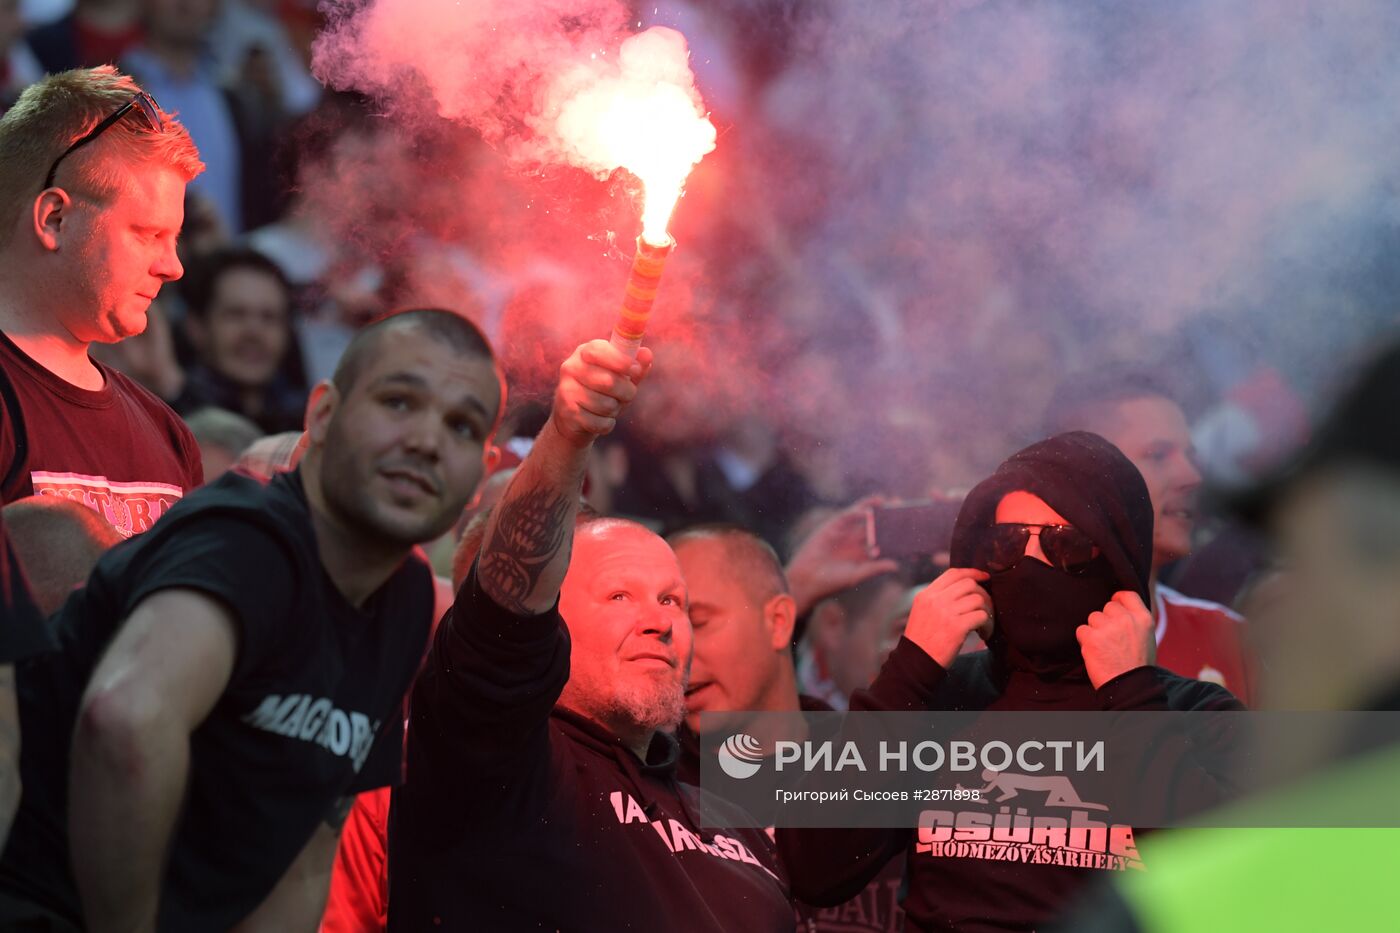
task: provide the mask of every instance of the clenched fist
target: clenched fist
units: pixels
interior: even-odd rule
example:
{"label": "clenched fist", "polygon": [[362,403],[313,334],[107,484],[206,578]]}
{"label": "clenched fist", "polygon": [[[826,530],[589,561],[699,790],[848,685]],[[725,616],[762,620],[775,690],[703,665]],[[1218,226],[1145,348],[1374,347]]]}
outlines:
{"label": "clenched fist", "polygon": [[612,346],[607,340],[597,339],[581,345],[562,365],[550,420],[564,437],[577,447],[584,447],[594,439],[612,431],[620,414],[634,398],[652,363],[652,350],[642,347],[635,360]]}
{"label": "clenched fist", "polygon": [[985,640],[990,637],[993,625],[993,609],[990,597],[980,584],[990,578],[986,571],[967,568],[952,568],[945,572],[916,596],[904,634],[944,668],[948,668],[956,658],[969,633],[976,631]]}
{"label": "clenched fist", "polygon": [[1153,664],[1155,660],[1155,628],[1153,616],[1138,593],[1131,591],[1119,591],[1102,611],[1091,614],[1086,623],[1077,628],[1076,635],[1091,683],[1096,689],[1119,675],[1140,667]]}

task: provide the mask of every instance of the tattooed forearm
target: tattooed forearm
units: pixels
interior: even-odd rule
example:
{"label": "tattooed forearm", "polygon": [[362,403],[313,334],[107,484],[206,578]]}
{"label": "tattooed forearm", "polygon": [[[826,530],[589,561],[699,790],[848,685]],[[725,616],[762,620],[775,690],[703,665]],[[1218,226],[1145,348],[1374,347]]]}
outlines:
{"label": "tattooed forearm", "polygon": [[498,507],[494,530],[484,546],[478,570],[479,580],[485,591],[503,607],[522,614],[530,612],[527,602],[537,587],[542,574],[570,540],[571,520],[576,499],[560,495],[556,488],[536,487],[516,496],[510,491]]}

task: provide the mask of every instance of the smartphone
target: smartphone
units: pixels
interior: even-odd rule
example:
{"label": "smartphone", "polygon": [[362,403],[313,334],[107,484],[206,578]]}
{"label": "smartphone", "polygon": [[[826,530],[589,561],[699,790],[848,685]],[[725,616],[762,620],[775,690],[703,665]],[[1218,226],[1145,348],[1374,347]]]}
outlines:
{"label": "smartphone", "polygon": [[947,552],[950,547],[953,528],[962,504],[957,498],[884,507],[873,507],[867,514],[867,550],[872,557],[895,559],[911,557],[926,557]]}

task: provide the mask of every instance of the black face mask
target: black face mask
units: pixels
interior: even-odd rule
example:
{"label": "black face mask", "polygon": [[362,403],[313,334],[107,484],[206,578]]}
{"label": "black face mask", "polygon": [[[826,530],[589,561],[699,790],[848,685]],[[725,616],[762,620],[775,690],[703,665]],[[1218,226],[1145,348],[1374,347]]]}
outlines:
{"label": "black face mask", "polygon": [[1120,587],[1107,559],[1099,556],[1081,574],[1070,575],[1035,559],[1025,558],[1007,571],[994,574],[983,585],[990,596],[995,610],[994,632],[988,647],[1013,670],[1026,670],[1042,674],[1063,674],[1083,669],[1082,653],[1074,632],[1095,612],[1101,611]]}

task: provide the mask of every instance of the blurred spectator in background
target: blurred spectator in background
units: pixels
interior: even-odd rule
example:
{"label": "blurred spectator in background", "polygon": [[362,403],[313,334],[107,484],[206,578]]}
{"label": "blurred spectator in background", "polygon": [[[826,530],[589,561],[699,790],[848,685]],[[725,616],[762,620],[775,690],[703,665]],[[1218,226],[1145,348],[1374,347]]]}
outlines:
{"label": "blurred spectator in background", "polygon": [[244,416],[268,434],[301,429],[308,388],[292,378],[301,368],[292,323],[292,293],[288,282],[276,264],[251,249],[222,250],[191,271],[182,288],[187,307],[184,329],[197,355],[175,396],[166,396],[181,415],[212,405]]}
{"label": "blurred spectator in background", "polygon": [[901,636],[909,613],[906,596],[910,583],[897,572],[874,577],[821,602],[813,609],[800,651],[800,681],[803,692],[820,699],[836,709],[846,709],[852,692],[869,686]]}
{"label": "blurred spectator in background", "polygon": [[295,323],[304,353],[308,381],[314,383],[331,374],[341,353],[360,327],[389,309],[381,294],[386,279],[376,257],[359,255],[336,237],[335,225],[326,223],[328,217],[355,216],[370,217],[376,210],[371,198],[354,205],[318,202],[317,195],[325,193],[327,179],[341,178],[363,165],[382,165],[383,158],[376,158],[376,146],[400,144],[392,138],[380,143],[384,122],[373,119],[362,98],[348,93],[328,93],[316,108],[286,134],[293,143],[281,152],[289,166],[280,172],[292,180],[281,214],[247,233],[242,241],[277,264],[293,287],[300,312]]}
{"label": "blurred spectator in background", "polygon": [[1139,369],[1109,367],[1066,379],[1057,390],[1047,412],[1043,431],[1048,437],[1074,430],[1090,431],[1109,440],[1133,462],[1145,481],[1153,503],[1154,525],[1151,589],[1157,645],[1156,664],[1183,676],[1219,684],[1250,705],[1253,701],[1253,663],[1246,642],[1243,618],[1222,604],[1187,597],[1160,581],[1163,569],[1188,555],[1192,550],[1201,481],[1187,417],[1166,383]]}
{"label": "blurred spectator in background", "polygon": [[187,193],[185,207],[185,224],[178,247],[182,264],[191,268],[200,264],[205,258],[222,249],[229,247],[234,240],[215,204],[206,196],[191,191]]}
{"label": "blurred spectator in background", "polygon": [[57,20],[34,29],[27,38],[44,71],[55,73],[81,67],[93,67],[117,62],[143,36],[142,0],[76,0],[72,10]]}
{"label": "blurred spectator in background", "polygon": [[722,436],[714,452],[714,460],[731,488],[736,490],[753,523],[745,525],[778,549],[781,545],[785,533],[804,512],[818,502],[817,497],[785,453],[779,441],[778,433],[770,423],[753,411],[737,419]]}
{"label": "blurred spectator in background", "polygon": [[327,92],[312,112],[302,117],[288,133],[294,144],[285,150],[284,156],[291,164],[286,172],[291,189],[285,209],[275,220],[251,230],[246,236],[246,244],[276,262],[297,290],[313,288],[327,275],[334,257],[332,235],[308,205],[307,190],[321,178],[335,175],[341,147],[353,150],[366,144],[375,132],[369,110],[362,98],[347,92]]}
{"label": "blurred spectator in background", "polygon": [[[1260,691],[1265,707],[1292,710],[1400,710],[1400,442],[1393,423],[1400,406],[1400,348],[1393,347],[1365,371],[1302,454],[1233,502],[1245,520],[1269,529],[1280,548],[1283,568],[1277,595],[1254,624],[1264,632]],[[1219,814],[1210,828],[1171,831],[1143,840],[1150,871],[1128,874],[1102,889],[1062,927],[1080,933],[1184,933],[1202,928],[1280,930],[1379,929],[1395,918],[1394,887],[1400,836],[1395,819],[1395,789],[1400,783],[1400,736],[1394,728],[1337,736],[1334,747],[1314,756],[1332,758],[1337,763],[1308,762],[1313,774],[1241,805],[1250,809],[1239,823]],[[1356,822],[1323,823],[1318,814],[1340,814]]]}
{"label": "blurred spectator in background", "polygon": [[785,569],[797,615],[798,684],[800,691],[837,709],[845,709],[851,692],[868,686],[901,633],[909,610],[905,597],[909,584],[896,560],[870,558],[867,549],[866,531],[869,508],[878,501],[870,498],[838,512],[827,514],[795,542],[796,548]]}
{"label": "blurred spectator in background", "polygon": [[163,286],[184,273],[175,252],[186,185],[203,167],[187,132],[125,76],[106,66],[51,76],[30,87],[0,121],[0,385],[5,417],[0,420],[0,495],[5,502],[37,494],[61,495],[85,503],[128,536],[145,530],[180,497],[203,481],[198,450],[188,430],[165,403],[124,375],[91,359],[92,344],[116,342],[145,330],[151,304]]}
{"label": "blurred spectator in background", "polygon": [[162,105],[180,114],[209,168],[190,190],[210,199],[226,226],[235,232],[243,230],[242,189],[243,156],[240,129],[232,99],[220,85],[207,49],[218,0],[142,0],[142,21],[146,29],[143,41],[124,52],[121,59],[122,68],[132,74]]}
{"label": "blurred spectator in background", "polygon": [[239,458],[254,442],[264,436],[256,424],[241,416],[220,408],[206,407],[186,416],[185,420],[199,446],[203,460],[204,474],[206,483],[215,481],[235,464]]}
{"label": "blurred spectator in background", "polygon": [[46,618],[57,611],[75,588],[83,585],[100,557],[111,547],[122,540],[121,536],[93,511],[71,500],[48,496],[34,496],[11,503],[3,507],[4,520],[37,606]]}
{"label": "blurred spectator in background", "polygon": [[625,481],[616,491],[613,504],[616,514],[634,518],[666,534],[697,523],[724,522],[748,527],[770,542],[781,542],[790,525],[816,500],[798,474],[788,465],[768,427],[753,411],[739,411],[722,380],[705,371],[693,352],[662,347],[657,354],[664,361],[648,393],[640,397],[633,426],[618,433],[628,454]]}
{"label": "blurred spectator in background", "polygon": [[[1192,433],[1197,452],[1196,461],[1207,481],[1224,486],[1239,486],[1266,471],[1304,443],[1309,433],[1309,412],[1299,391],[1309,378],[1308,367],[1280,370],[1270,361],[1260,333],[1253,333],[1233,314],[1216,311],[1186,322],[1159,354],[1172,368],[1190,373],[1190,379],[1178,386],[1183,407],[1200,414],[1193,417]],[[1191,597],[1237,606],[1243,585],[1269,563],[1266,544],[1259,533],[1222,516],[1215,516],[1198,530],[1195,550],[1168,570],[1166,580],[1175,589]]]}
{"label": "blurred spectator in background", "polygon": [[24,25],[21,17],[19,0],[0,0],[0,115],[10,107],[26,86],[42,77],[44,70],[24,37]]}
{"label": "blurred spectator in background", "polygon": [[211,51],[219,69],[220,81],[225,87],[255,86],[285,114],[299,116],[312,110],[318,102],[322,87],[310,74],[305,62],[276,14],[277,3],[266,0],[222,0],[211,36]]}
{"label": "blurred spectator in background", "polygon": [[122,55],[122,63],[162,105],[180,114],[210,168],[190,189],[212,202],[225,228],[234,235],[272,218],[279,195],[279,182],[271,168],[272,140],[282,120],[276,100],[268,99],[265,88],[244,84],[231,89],[221,84],[218,65],[209,52],[219,0],[143,0],[144,39]]}

